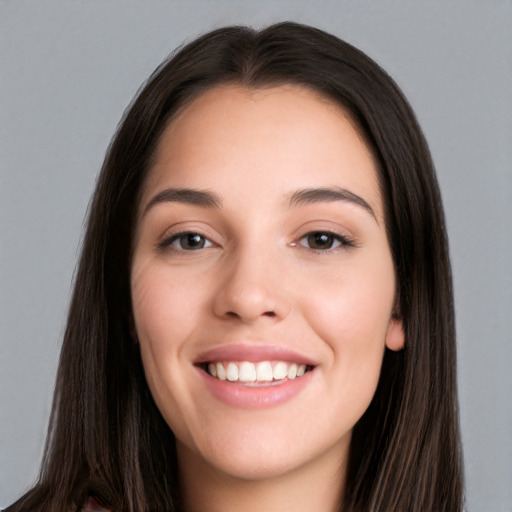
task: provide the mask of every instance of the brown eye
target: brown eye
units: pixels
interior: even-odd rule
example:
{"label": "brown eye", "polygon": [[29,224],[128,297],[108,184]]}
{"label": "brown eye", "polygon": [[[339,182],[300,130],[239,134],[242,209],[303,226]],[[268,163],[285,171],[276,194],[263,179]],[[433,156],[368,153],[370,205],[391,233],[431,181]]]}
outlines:
{"label": "brown eye", "polygon": [[331,249],[335,240],[333,235],[328,233],[323,233],[312,233],[307,236],[307,243],[310,248],[315,249]]}
{"label": "brown eye", "polygon": [[197,233],[189,232],[184,233],[180,233],[173,236],[166,242],[166,245],[169,245],[179,250],[190,251],[198,250],[212,246],[212,242],[205,237]]}
{"label": "brown eye", "polygon": [[330,232],[311,232],[301,238],[300,243],[307,248],[319,251],[325,251],[335,249],[344,246],[352,246],[353,244],[351,240],[341,235]]}

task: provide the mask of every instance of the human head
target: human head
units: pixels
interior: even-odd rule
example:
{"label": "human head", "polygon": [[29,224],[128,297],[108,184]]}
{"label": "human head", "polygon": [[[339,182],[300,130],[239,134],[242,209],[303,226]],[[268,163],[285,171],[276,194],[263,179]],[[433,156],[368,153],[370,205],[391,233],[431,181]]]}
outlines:
{"label": "human head", "polygon": [[[172,437],[151,400],[143,375],[132,322],[129,278],[137,207],[160,135],[177,112],[205,91],[221,84],[236,83],[252,89],[293,83],[304,86],[339,104],[350,116],[375,157],[385,209],[385,220],[397,278],[397,313],[402,319],[407,344],[401,353],[385,353],[380,382],[372,403],[354,431],[346,498],[352,509],[385,506],[419,510],[439,507],[439,489],[452,481],[448,496],[460,495],[458,439],[455,388],[455,355],[452,292],[445,230],[439,191],[428,149],[412,112],[397,86],[378,66],[358,50],[323,31],[285,22],[257,32],[246,28],[234,27],[213,31],[186,46],[156,70],[127,111],[108,152],[91,208],[62,354],[54,415],[55,425],[50,450],[63,449],[81,470],[69,470],[69,486],[88,480],[88,486],[113,497],[132,486],[127,508],[140,509],[151,497],[153,509],[166,501],[164,488],[173,488],[172,478],[150,483],[155,474],[173,474]],[[57,471],[57,458],[49,458],[47,474]],[[77,440],[64,449],[65,438]],[[448,470],[440,461],[451,460]],[[161,456],[166,445],[170,456]]]}

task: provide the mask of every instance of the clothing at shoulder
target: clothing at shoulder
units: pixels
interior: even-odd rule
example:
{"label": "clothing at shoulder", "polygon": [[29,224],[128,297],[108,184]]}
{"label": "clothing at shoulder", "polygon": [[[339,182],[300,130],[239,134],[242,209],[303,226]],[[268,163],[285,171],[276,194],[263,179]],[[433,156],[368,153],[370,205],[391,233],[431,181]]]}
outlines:
{"label": "clothing at shoulder", "polygon": [[100,505],[94,497],[89,497],[86,502],[81,512],[110,512],[110,509],[108,509]]}

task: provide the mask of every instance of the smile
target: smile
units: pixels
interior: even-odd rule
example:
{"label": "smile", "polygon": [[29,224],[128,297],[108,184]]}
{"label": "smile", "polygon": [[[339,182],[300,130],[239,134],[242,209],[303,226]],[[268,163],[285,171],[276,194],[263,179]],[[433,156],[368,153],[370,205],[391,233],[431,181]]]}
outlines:
{"label": "smile", "polygon": [[225,361],[221,362],[211,362],[205,365],[206,371],[213,377],[219,380],[248,385],[269,385],[278,384],[287,380],[292,380],[302,376],[311,369],[308,365],[291,362],[281,361],[240,362],[236,361]]}
{"label": "smile", "polygon": [[312,358],[285,347],[275,345],[236,343],[216,346],[198,354],[194,363],[205,389],[216,399],[228,406],[243,409],[257,409],[277,406],[290,401],[316,380],[318,361]]}

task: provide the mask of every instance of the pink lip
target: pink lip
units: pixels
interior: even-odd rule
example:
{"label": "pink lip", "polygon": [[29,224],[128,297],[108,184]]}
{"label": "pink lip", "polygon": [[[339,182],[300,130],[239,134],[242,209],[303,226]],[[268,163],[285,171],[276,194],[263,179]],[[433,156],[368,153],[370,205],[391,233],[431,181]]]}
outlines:
{"label": "pink lip", "polygon": [[306,372],[303,376],[290,380],[286,380],[272,385],[256,386],[254,387],[235,382],[224,381],[214,378],[202,369],[198,368],[197,369],[207,388],[215,398],[232,407],[243,409],[251,409],[266,408],[282,404],[290,400],[308,385],[311,381],[314,371]]}
{"label": "pink lip", "polygon": [[290,349],[273,345],[237,344],[231,344],[212,348],[200,354],[195,363],[200,376],[208,389],[216,399],[230,406],[245,409],[252,409],[265,408],[280,405],[293,398],[311,382],[314,371],[308,371],[303,376],[281,382],[265,385],[250,386],[237,382],[222,381],[213,377],[204,370],[204,363],[219,361],[246,361],[250,362],[271,361],[284,361],[313,367],[317,365],[314,361]]}
{"label": "pink lip", "polygon": [[212,348],[200,354],[196,361],[196,365],[214,361],[246,361],[250,362],[271,361],[283,361],[311,366],[315,366],[317,363],[310,359],[295,352],[295,351],[282,347],[271,345],[264,345],[232,344]]}

